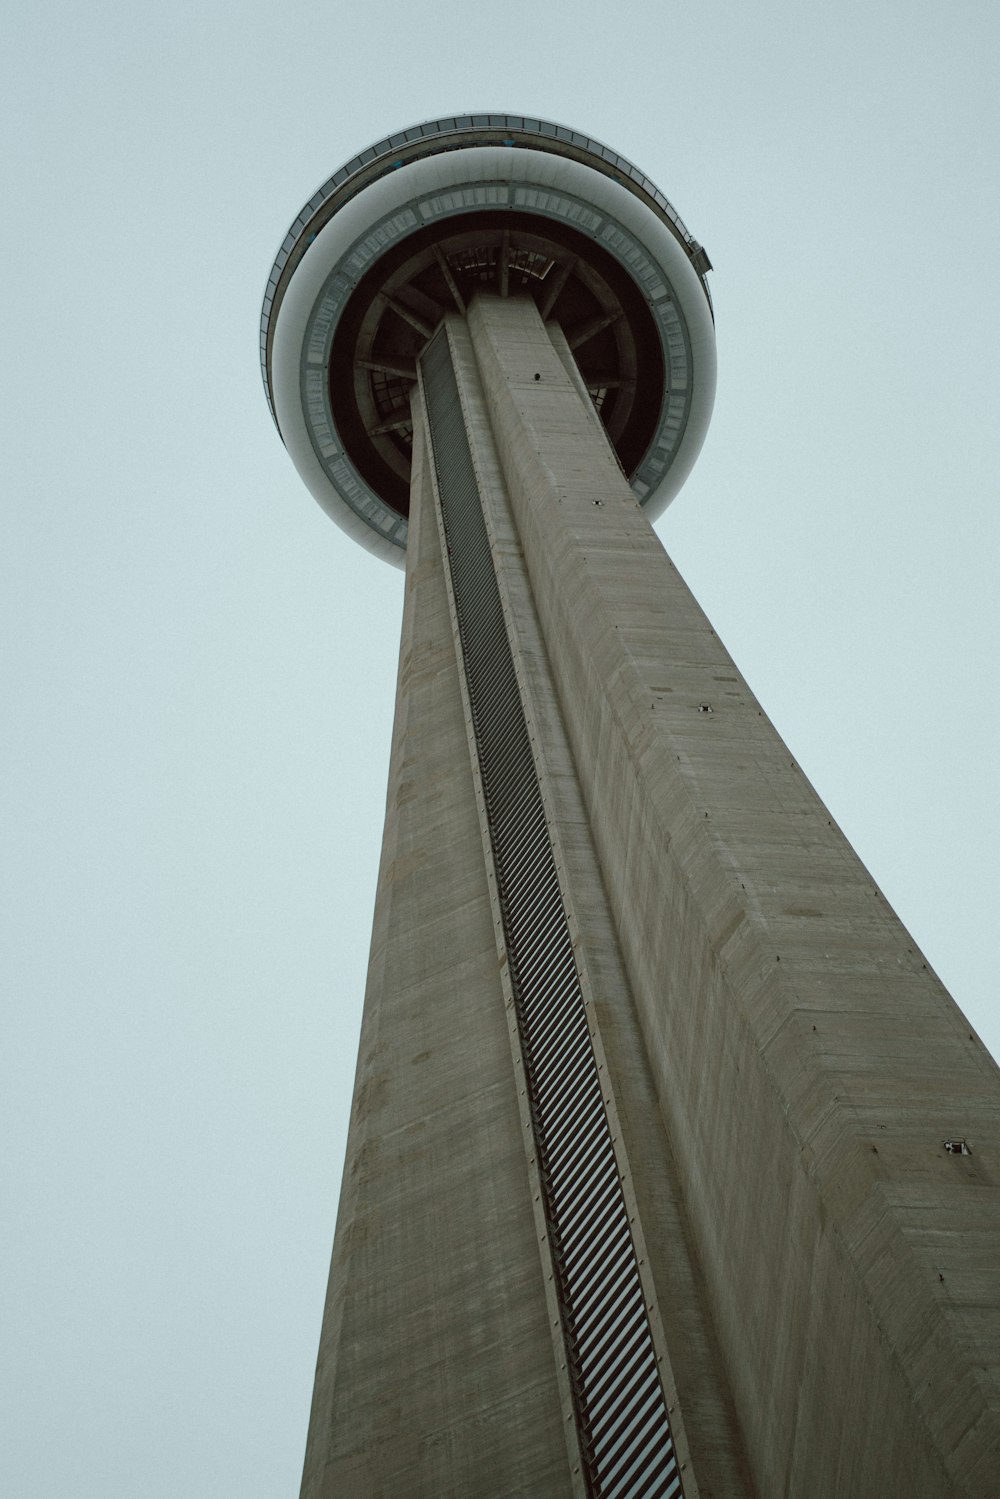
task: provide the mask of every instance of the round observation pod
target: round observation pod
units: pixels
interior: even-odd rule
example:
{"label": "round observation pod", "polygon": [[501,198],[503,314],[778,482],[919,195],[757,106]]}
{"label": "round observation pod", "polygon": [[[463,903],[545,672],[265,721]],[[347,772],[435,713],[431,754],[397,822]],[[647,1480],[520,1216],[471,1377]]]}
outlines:
{"label": "round observation pod", "polygon": [[406,542],[411,441],[410,394],[419,353],[446,312],[463,313],[476,290],[532,297],[545,320],[559,323],[637,499],[655,519],[681,487],[704,441],[715,393],[715,326],[705,277],[711,263],[661,192],[631,163],[590,137],[536,118],[493,113],[437,119],[388,137],[347,162],[309,200],[283,240],[266,288],[261,319],[261,362],[267,397],[279,432],[304,482],[331,516],[365,546],[402,566]]}

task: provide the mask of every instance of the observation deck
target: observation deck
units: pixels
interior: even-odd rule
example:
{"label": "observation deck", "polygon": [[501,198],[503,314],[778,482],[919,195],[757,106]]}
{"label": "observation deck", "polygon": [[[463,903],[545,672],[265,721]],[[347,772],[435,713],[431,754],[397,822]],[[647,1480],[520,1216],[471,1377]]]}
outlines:
{"label": "observation deck", "polygon": [[543,318],[559,324],[636,497],[654,519],[676,494],[701,448],[716,389],[714,325],[706,278],[711,263],[667,199],[636,166],[587,135],[539,119],[502,113],[437,119],[389,136],[348,161],[310,198],[285,236],[267,284],[259,330],[262,371],[272,416],[304,482],[333,518],[368,548],[401,565],[406,545],[412,429],[409,401],[419,354],[446,312],[465,312],[476,291],[533,298]]}

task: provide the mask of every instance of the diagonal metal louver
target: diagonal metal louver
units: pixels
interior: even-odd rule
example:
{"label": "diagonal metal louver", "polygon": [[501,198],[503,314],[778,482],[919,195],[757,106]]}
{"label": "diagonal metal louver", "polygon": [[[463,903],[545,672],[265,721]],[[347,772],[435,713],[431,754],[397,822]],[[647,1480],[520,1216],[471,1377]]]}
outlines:
{"label": "diagonal metal louver", "polygon": [[589,1493],[596,1499],[671,1499],[683,1493],[629,1217],[601,1088],[568,921],[533,756],[447,336],[443,330],[428,345],[420,363],[455,606],[532,1119],[579,1438]]}

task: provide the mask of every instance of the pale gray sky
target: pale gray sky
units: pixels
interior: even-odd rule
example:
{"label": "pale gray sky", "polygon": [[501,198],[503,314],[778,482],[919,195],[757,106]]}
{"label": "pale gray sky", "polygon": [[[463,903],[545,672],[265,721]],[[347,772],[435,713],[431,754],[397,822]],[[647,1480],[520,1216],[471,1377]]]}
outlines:
{"label": "pale gray sky", "polygon": [[996,990],[998,377],[997,6],[986,3],[735,3],[424,5],[91,4],[21,7],[2,48],[4,280],[3,733],[4,1250],[0,1491],[14,1499],[271,1499],[297,1490],[349,1103],[383,806],[402,580],[338,533],[301,486],[270,423],[255,362],[259,301],[276,247],[302,202],[342,159],[391,129],[454,110],[511,109],[571,122],[632,157],[664,190],[713,258],[721,376],[714,424],[693,477],[658,529],[799,762],[994,1053],[1000,1052]]}

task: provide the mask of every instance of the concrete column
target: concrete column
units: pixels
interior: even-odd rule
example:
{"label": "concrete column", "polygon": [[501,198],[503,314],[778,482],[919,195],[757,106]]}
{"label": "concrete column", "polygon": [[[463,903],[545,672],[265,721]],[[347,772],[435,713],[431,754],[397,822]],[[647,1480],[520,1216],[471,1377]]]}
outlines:
{"label": "concrete column", "polygon": [[687,1499],[699,1494],[720,1499],[743,1499],[751,1494],[747,1463],[694,1252],[670,1144],[666,1134],[577,774],[512,512],[469,329],[464,320],[450,318],[448,330],[464,415],[526,717],[532,734],[535,767],[546,808],[579,969],[588,1004],[591,1033],[606,1083],[606,1103],[647,1278],[647,1293],[669,1387],[671,1421],[684,1468],[682,1475]]}
{"label": "concrete column", "polygon": [[[568,352],[528,302],[483,298],[470,309],[469,326],[497,450],[677,1177],[695,1258],[758,1493],[817,1499],[995,1497],[1000,1484],[1000,1074],[895,917],[764,715],[637,506],[595,415],[567,370]],[[972,1155],[949,1153],[943,1141],[966,1139]]]}

